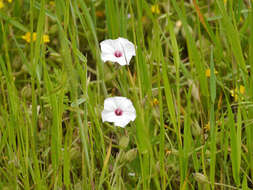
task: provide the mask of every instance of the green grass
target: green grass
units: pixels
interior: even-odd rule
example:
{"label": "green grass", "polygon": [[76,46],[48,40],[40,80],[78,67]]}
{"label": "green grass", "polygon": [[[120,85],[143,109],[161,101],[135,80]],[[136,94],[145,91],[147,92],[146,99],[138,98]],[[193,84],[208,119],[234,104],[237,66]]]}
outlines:
{"label": "green grass", "polygon": [[[0,10],[0,189],[68,189],[106,189],[119,190],[137,189],[188,190],[193,189],[213,190],[241,189],[245,190],[253,188],[253,29],[253,8],[251,0],[206,1],[198,0],[187,1],[113,0],[100,0],[96,1],[82,0],[69,1],[59,0],[14,0],[10,3],[6,0],[0,0],[5,5]],[[136,120],[132,122],[124,129],[107,122],[103,123],[101,117],[104,99],[112,96],[125,96],[133,102],[137,115]],[[115,63],[102,63],[99,42],[118,37],[127,38],[136,45],[136,55],[128,66],[121,67]],[[36,41],[29,43],[21,38],[27,32],[37,32]],[[43,43],[43,34],[49,35],[50,43]],[[160,12],[152,12],[152,5],[158,5]],[[210,69],[210,76],[206,75],[206,69]]]}

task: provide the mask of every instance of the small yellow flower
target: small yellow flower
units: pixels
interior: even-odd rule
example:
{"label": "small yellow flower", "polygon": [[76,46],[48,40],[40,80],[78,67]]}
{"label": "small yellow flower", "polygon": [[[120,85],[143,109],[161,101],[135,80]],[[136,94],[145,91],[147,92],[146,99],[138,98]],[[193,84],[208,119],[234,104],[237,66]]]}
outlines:
{"label": "small yellow flower", "polygon": [[4,7],[4,4],[2,0],[0,0],[0,9]]}
{"label": "small yellow flower", "polygon": [[[4,7],[4,0],[0,0],[0,9]],[[8,0],[9,3],[13,2],[11,1],[13,0]]]}
{"label": "small yellow flower", "polygon": [[[32,33],[28,32],[26,34],[22,36],[22,40],[23,38],[26,42],[30,43],[31,41],[31,34]],[[50,41],[49,36],[47,35],[43,35],[43,43],[49,43]],[[36,41],[36,37],[37,35],[38,34],[34,33],[32,35],[32,40],[33,42]]]}
{"label": "small yellow flower", "polygon": [[172,150],[167,149],[166,152],[166,156],[172,154]]}
{"label": "small yellow flower", "polygon": [[205,126],[204,128],[205,132],[211,131],[210,130],[210,122],[208,122]]}
{"label": "small yellow flower", "polygon": [[151,8],[151,12],[156,14],[160,14],[160,9],[158,4],[154,4],[156,5],[152,5]]}
{"label": "small yellow flower", "polygon": [[[207,69],[205,73],[206,77],[210,77],[211,76],[211,72],[210,69]],[[219,73],[215,70],[214,73],[215,74]]]}
{"label": "small yellow flower", "polygon": [[239,92],[242,96],[243,95],[245,94],[245,88],[242,84],[241,86],[240,84],[239,91],[238,93],[238,90],[236,87],[234,90],[230,90],[231,96],[235,98],[234,99],[237,103],[238,99],[238,94]]}
{"label": "small yellow flower", "polygon": [[240,92],[241,94],[245,94],[245,87],[241,85],[240,86]]}
{"label": "small yellow flower", "polygon": [[43,35],[43,42],[45,43],[49,43],[50,41],[49,36],[47,35]]}
{"label": "small yellow flower", "polygon": [[242,16],[240,18],[240,22],[244,22],[242,21],[244,20]]}
{"label": "small yellow flower", "polygon": [[159,104],[159,102],[157,98],[154,98],[153,101],[153,105],[155,106]]}
{"label": "small yellow flower", "polygon": [[224,4],[228,3],[227,2],[227,0],[224,0]]}
{"label": "small yellow flower", "polygon": [[236,93],[236,89],[232,90],[230,90],[230,93],[233,98],[234,96],[234,100],[237,101],[238,99],[238,95]]}
{"label": "small yellow flower", "polygon": [[49,4],[51,6],[55,6],[55,2],[54,1],[50,1]]}
{"label": "small yellow flower", "polygon": [[[28,32],[26,34],[22,36],[22,40],[23,38],[26,42],[30,43],[31,41],[31,34],[32,33]],[[36,39],[36,33],[33,33],[32,38],[33,43]]]}

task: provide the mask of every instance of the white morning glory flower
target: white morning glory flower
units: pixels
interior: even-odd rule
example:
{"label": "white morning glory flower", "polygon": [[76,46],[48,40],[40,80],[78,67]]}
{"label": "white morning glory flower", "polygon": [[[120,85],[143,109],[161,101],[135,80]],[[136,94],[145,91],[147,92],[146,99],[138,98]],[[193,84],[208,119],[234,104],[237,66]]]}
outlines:
{"label": "white morning glory flower", "polygon": [[113,97],[105,99],[104,104],[104,109],[102,112],[102,121],[105,122],[105,121],[109,122],[113,122],[115,126],[123,127],[124,128],[130,121],[134,121],[136,117],[136,111],[131,101],[125,97]]}
{"label": "white morning glory flower", "polygon": [[129,63],[132,57],[136,55],[135,51],[135,47],[133,43],[128,40],[120,37],[114,40],[111,39],[105,40],[100,43],[101,49],[101,59],[105,62],[107,61],[116,62],[123,66],[124,65],[129,65]]}

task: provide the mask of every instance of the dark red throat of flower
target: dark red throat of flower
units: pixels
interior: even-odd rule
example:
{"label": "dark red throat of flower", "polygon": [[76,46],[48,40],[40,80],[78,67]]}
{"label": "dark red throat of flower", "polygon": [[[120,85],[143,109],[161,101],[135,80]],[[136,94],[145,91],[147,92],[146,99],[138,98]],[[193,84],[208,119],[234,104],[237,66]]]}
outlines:
{"label": "dark red throat of flower", "polygon": [[117,50],[117,52],[116,50],[114,54],[115,56],[115,57],[119,58],[120,56],[121,58],[122,54],[121,52]]}
{"label": "dark red throat of flower", "polygon": [[123,112],[122,110],[118,108],[118,109],[115,110],[115,112],[116,116],[120,116],[124,113]]}

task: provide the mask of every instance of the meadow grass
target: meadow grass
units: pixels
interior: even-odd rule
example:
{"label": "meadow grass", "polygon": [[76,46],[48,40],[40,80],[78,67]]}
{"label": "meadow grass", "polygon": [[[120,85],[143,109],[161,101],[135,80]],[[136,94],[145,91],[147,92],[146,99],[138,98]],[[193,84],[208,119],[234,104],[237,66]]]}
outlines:
{"label": "meadow grass", "polygon": [[[253,11],[252,0],[213,0],[209,1],[195,0],[100,0],[96,1],[86,0],[15,0],[11,1],[0,0],[0,189],[34,189],[38,190],[51,189],[73,190],[86,189],[105,189],[120,190],[139,189],[150,190],[157,189],[184,190],[193,189],[214,190],[240,189],[247,190],[253,188],[253,74]],[[104,98],[123,95],[132,101],[136,110],[137,119],[124,129],[107,122],[102,122],[101,116]],[[136,55],[129,65],[121,67],[116,63],[102,62],[99,42],[108,39],[115,39],[119,37],[127,38],[136,45]],[[27,32],[36,33],[36,39],[27,42],[24,36]],[[45,34],[51,40],[46,43]]]}

